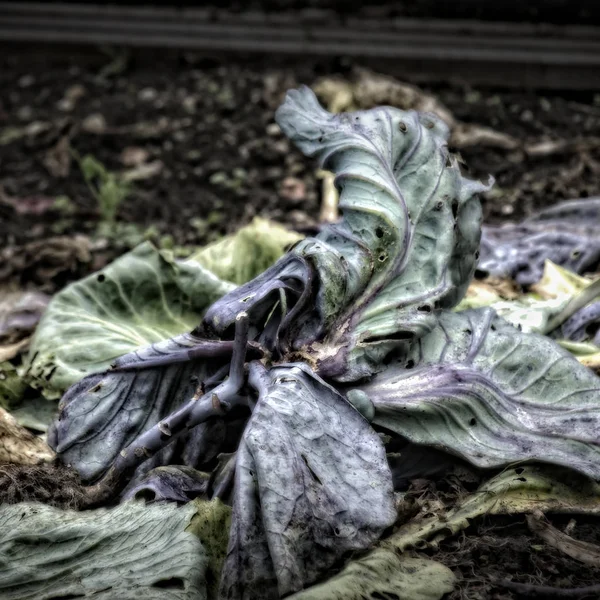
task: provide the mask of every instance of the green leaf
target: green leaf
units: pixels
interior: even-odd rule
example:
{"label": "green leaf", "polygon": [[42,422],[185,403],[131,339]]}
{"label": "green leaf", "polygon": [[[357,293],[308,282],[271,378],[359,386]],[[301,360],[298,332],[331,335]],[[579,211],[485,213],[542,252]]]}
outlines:
{"label": "green leaf", "polygon": [[205,577],[207,558],[200,541],[191,533],[186,531],[196,511],[193,504],[179,509],[174,505],[144,505],[140,503],[126,503],[114,508],[81,512],[63,511],[40,504],[0,505],[0,555],[3,567],[0,573],[0,596],[5,600],[48,600],[65,597],[82,597],[100,600],[138,600],[206,600]]}
{"label": "green leaf", "polygon": [[334,115],[322,109],[310,88],[305,87],[290,92],[276,116],[283,131],[306,155],[318,157],[322,166],[335,174],[343,220],[325,228],[318,238],[300,243],[294,251],[316,262],[321,288],[317,301],[328,335],[320,348],[324,363],[340,352],[347,354],[341,368],[338,357],[331,368],[321,367],[323,372],[348,381],[369,375],[378,369],[378,363],[397,343],[397,339],[423,336],[436,325],[435,311],[439,308],[451,308],[462,298],[473,273],[480,236],[481,208],[477,194],[490,187],[462,177],[457,163],[446,150],[449,129],[436,115],[387,107]]}
{"label": "green leaf", "polygon": [[11,411],[12,415],[19,424],[26,428],[41,432],[46,432],[51,423],[56,417],[58,412],[56,403],[40,396],[30,398],[25,398],[16,409]]}
{"label": "green leaf", "polygon": [[206,308],[215,300],[234,287],[230,284],[222,281],[194,260],[177,261],[147,242],[121,257],[101,271],[72,284],[54,296],[35,333],[26,365],[26,374],[34,386],[40,388],[47,397],[60,395],[65,389],[86,375],[105,370],[118,357],[138,348],[190,330],[199,323]]}
{"label": "green leaf", "polygon": [[411,347],[404,356],[368,383],[359,387],[375,406],[374,423],[403,436],[416,444],[430,445],[462,457],[478,466],[486,468],[502,467],[517,461],[538,461],[564,465],[596,478],[600,477],[600,402],[600,378],[551,340],[541,335],[522,333],[496,315],[491,308],[455,313],[445,312],[440,315],[439,326]]}
{"label": "green leaf", "polygon": [[190,257],[208,269],[221,279],[241,285],[256,277],[273,264],[282,256],[287,247],[302,239],[303,236],[291,231],[276,223],[256,217],[250,224],[242,228],[237,232],[203,248]]}

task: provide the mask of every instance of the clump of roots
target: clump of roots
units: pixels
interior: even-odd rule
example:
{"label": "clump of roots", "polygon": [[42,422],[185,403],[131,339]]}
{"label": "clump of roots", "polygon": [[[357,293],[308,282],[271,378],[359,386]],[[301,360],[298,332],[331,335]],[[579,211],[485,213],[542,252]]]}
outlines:
{"label": "clump of roots", "polygon": [[45,463],[37,465],[28,465],[6,464],[0,465],[0,504],[13,504],[21,502],[39,502],[59,508],[80,510],[85,507],[86,503],[85,489],[78,474],[70,468],[56,464]]}

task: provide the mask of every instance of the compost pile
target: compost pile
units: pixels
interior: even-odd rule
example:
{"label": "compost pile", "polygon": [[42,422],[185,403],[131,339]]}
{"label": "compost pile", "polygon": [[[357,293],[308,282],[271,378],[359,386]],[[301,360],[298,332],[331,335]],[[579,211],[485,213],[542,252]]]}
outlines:
{"label": "compost pile", "polygon": [[[597,269],[600,250],[589,222],[600,215],[599,199],[569,201],[510,227],[482,228],[481,194],[490,194],[493,178],[484,183],[463,177],[457,158],[446,149],[449,138],[466,145],[475,138],[506,146],[516,142],[489,129],[462,127],[448,114],[384,107],[343,112],[325,110],[309,87],[290,91],[275,116],[280,129],[306,156],[317,159],[325,179],[333,179],[333,218],[309,238],[260,221],[238,234],[183,258],[147,242],[52,297],[19,297],[9,311],[11,330],[30,331],[44,312],[19,372],[7,362],[2,385],[15,401],[24,384],[41,390],[46,398],[61,398],[45,444],[5,412],[3,487],[6,491],[0,513],[0,547],[8,558],[0,587],[5,598],[72,596],[175,598],[436,598],[459,593],[469,580],[466,544],[452,552],[452,537],[476,519],[526,515],[527,527],[554,551],[582,564],[577,581],[597,579],[600,551],[593,543],[572,537],[575,521],[561,531],[544,514],[593,517],[600,510],[599,463],[600,381],[592,368],[598,368],[599,283],[583,274]],[[485,582],[504,593],[545,593],[538,583],[498,570]],[[20,409],[28,420],[40,417],[39,398]],[[250,252],[264,256],[250,268],[243,268]],[[27,547],[32,535],[41,541],[34,553]],[[482,547],[496,543],[479,530]],[[49,506],[15,502],[41,499]]]}

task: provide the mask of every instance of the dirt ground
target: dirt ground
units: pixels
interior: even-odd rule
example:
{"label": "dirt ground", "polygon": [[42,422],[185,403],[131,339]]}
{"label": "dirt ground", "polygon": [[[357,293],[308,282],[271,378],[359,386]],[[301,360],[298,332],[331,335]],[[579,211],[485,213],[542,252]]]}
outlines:
{"label": "dirt ground", "polygon": [[[273,114],[287,89],[332,73],[351,76],[354,65],[344,60],[278,64],[267,60],[242,63],[199,58],[189,54],[162,56],[157,51],[132,56],[122,52],[51,56],[14,49],[2,54],[0,66],[0,246],[1,250],[0,280],[43,286],[50,292],[97,267],[147,236],[163,245],[203,244],[248,222],[255,215],[272,218],[300,230],[315,226],[318,214],[320,189],[313,164],[288,144],[274,123]],[[563,199],[598,195],[600,188],[600,95],[588,94],[565,96],[438,85],[429,88],[460,120],[494,128],[542,151],[531,154],[495,148],[475,147],[460,151],[468,173],[475,178],[492,174],[498,183],[483,203],[487,223],[520,218],[539,208]],[[116,224],[102,227],[100,205],[86,183],[79,160],[89,154],[113,173],[124,173],[132,179],[127,196],[117,209]],[[52,258],[39,249],[39,242],[52,239],[71,260],[67,272],[52,267]],[[63,237],[78,233],[93,237],[92,259],[87,261],[80,247],[64,248]]]}
{"label": "dirt ground", "polygon": [[[277,64],[272,60],[239,62],[205,59],[189,54],[165,57],[157,53],[133,56],[121,51],[40,60],[40,55],[14,49],[0,54],[0,284],[10,283],[51,292],[96,269],[147,237],[167,248],[203,244],[248,222],[257,214],[306,232],[317,225],[321,191],[314,165],[291,146],[274,123],[273,114],[287,89],[334,72],[350,76],[355,65],[343,60]],[[471,177],[495,176],[497,188],[483,200],[487,223],[520,218],[563,199],[600,195],[600,94],[543,94],[439,85],[428,87],[460,121],[482,125],[513,136],[537,152],[474,147],[460,151]],[[472,525],[472,529],[445,542],[432,555],[459,573],[462,583],[449,599],[507,599],[521,597],[493,583],[498,578],[563,587],[578,587],[600,582],[600,568],[582,564],[550,547],[529,532],[524,518],[487,520]],[[107,226],[98,201],[85,181],[81,160],[90,154],[110,171],[131,179],[127,194],[117,209],[115,222]],[[573,535],[578,539],[600,543],[598,521],[579,517]]]}

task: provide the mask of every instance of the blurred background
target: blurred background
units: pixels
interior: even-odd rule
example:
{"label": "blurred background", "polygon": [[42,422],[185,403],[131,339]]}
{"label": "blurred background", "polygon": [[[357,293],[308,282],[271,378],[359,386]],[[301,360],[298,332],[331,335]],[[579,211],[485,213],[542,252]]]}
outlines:
{"label": "blurred background", "polygon": [[208,2],[1,2],[0,11],[0,282],[52,292],[96,269],[146,239],[182,254],[235,230],[260,215],[302,232],[312,231],[327,214],[322,205],[330,181],[284,139],[272,116],[286,90],[302,83],[312,86],[329,110],[365,108],[379,104],[436,111],[452,128],[451,145],[472,177],[495,176],[496,186],[484,199],[485,220],[490,224],[519,219],[560,200],[598,195],[600,179],[600,5],[593,1],[494,2],[483,0],[352,3],[335,0],[281,0]]}

